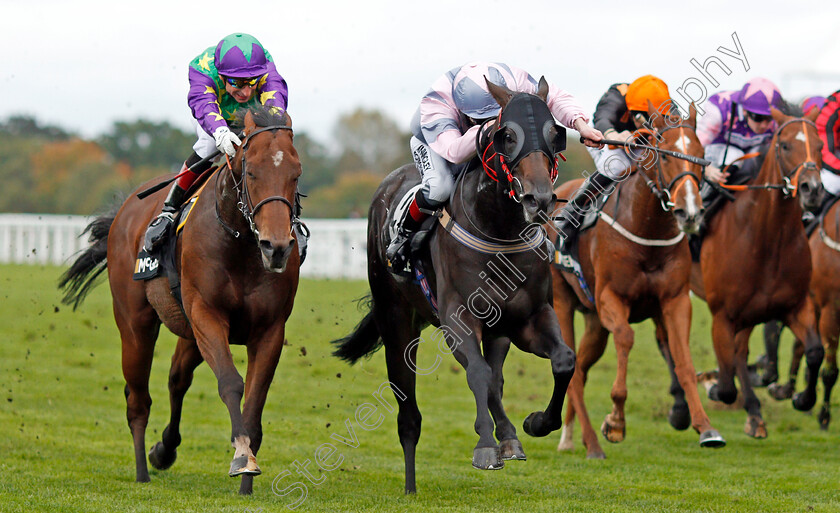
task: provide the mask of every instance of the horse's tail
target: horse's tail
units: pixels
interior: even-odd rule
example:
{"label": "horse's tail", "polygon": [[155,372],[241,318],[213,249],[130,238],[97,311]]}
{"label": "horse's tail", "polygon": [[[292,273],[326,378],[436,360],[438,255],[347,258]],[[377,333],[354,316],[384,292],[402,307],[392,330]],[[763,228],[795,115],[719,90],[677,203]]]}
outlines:
{"label": "horse's tail", "polygon": [[383,344],[379,331],[374,318],[374,310],[375,306],[372,300],[369,300],[370,310],[364,318],[359,323],[351,334],[345,337],[331,342],[338,347],[332,354],[337,357],[353,364],[361,358],[371,354],[378,350]]}
{"label": "horse's tail", "polygon": [[99,283],[97,279],[107,267],[107,247],[108,233],[116,215],[116,209],[111,212],[98,217],[87,226],[81,235],[89,232],[90,247],[83,252],[60,278],[58,288],[66,291],[61,303],[73,306],[73,310],[77,309],[92,288]]}

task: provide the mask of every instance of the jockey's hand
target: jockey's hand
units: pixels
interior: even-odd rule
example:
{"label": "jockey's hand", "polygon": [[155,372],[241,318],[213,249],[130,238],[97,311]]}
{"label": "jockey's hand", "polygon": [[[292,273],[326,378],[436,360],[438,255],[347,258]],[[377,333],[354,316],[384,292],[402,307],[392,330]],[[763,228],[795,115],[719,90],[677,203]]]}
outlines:
{"label": "jockey's hand", "polygon": [[599,130],[595,129],[584,122],[582,118],[577,118],[574,122],[574,127],[580,134],[584,141],[584,145],[595,148],[603,148],[603,144],[598,142],[604,138],[603,134]]}
{"label": "jockey's hand", "polygon": [[213,134],[216,144],[217,149],[227,154],[231,157],[235,155],[236,149],[234,145],[241,145],[241,141],[235,133],[231,132],[229,128],[225,126],[216,129]]}
{"label": "jockey's hand", "polygon": [[707,166],[704,175],[706,180],[710,182],[718,183],[722,183],[726,181],[729,177],[729,173],[723,171],[719,168],[715,166]]}
{"label": "jockey's hand", "polygon": [[633,143],[634,136],[632,132],[625,130],[621,132],[615,132],[610,139],[615,140],[622,142],[628,142]]}

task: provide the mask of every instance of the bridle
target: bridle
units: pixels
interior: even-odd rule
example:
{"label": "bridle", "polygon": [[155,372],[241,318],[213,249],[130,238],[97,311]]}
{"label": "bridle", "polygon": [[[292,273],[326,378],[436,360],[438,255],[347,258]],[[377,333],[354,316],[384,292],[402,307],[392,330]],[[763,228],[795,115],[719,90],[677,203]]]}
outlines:
{"label": "bridle", "polygon": [[[819,165],[811,159],[811,147],[807,129],[807,125],[811,125],[816,130],[816,124],[808,119],[795,118],[785,121],[778,129],[775,136],[776,140],[774,147],[775,154],[783,184],[782,190],[784,195],[795,197],[797,192],[799,179],[803,170],[817,170]],[[799,122],[803,123],[802,132],[805,140],[806,150],[806,160],[795,167],[788,173],[784,172],[781,156],[781,134],[784,128],[795,122]]]}
{"label": "bridle", "polygon": [[[240,146],[241,160],[241,176],[238,181],[235,175],[230,160],[226,154],[227,165],[233,185],[237,195],[237,207],[247,222],[253,235],[259,240],[259,233],[254,219],[259,209],[268,203],[275,201],[283,202],[289,209],[291,228],[291,233],[294,237],[295,226],[303,226],[299,217],[301,194],[296,191],[294,204],[281,195],[270,196],[253,205],[250,192],[248,187],[246,153],[247,147],[253,137],[261,133],[269,131],[287,130],[292,131],[292,127],[287,125],[273,125],[256,129],[248,135]],[[237,239],[242,233],[230,227],[222,220],[219,209],[218,178],[217,174],[216,183],[216,196],[215,209],[217,219],[227,232]]]}
{"label": "bridle", "polygon": [[[685,168],[665,185],[665,177],[660,156],[657,152],[655,156],[657,167],[657,174],[655,183],[648,175],[641,164],[636,166],[654,195],[658,198],[664,211],[668,211],[675,206],[675,203],[671,200],[688,181],[693,181],[699,190],[702,177],[698,178],[690,169],[691,163],[685,160],[680,160],[685,163]],[[695,132],[695,128],[686,124],[681,124],[674,126],[668,126],[664,129],[653,132],[653,149],[659,149],[659,143],[661,139],[661,135],[672,129],[680,129],[680,138],[687,137],[684,133],[685,128]]]}

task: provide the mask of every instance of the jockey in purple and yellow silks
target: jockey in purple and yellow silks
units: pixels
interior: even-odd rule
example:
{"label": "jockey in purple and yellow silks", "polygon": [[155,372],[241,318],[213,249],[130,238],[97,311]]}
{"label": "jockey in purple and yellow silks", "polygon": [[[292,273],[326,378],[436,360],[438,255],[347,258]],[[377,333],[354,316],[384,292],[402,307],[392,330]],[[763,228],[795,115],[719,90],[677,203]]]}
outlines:
{"label": "jockey in purple and yellow silks", "polygon": [[161,214],[152,221],[145,235],[144,245],[148,252],[158,246],[172,225],[174,216],[184,199],[185,193],[201,173],[212,165],[209,161],[200,169],[187,169],[209,156],[217,149],[231,156],[235,154],[235,145],[241,144],[240,138],[229,129],[228,122],[233,121],[237,109],[260,105],[265,105],[283,110],[287,108],[288,91],[286,82],[277,71],[271,56],[253,35],[235,33],[225,37],[214,47],[210,47],[190,62],[188,77],[189,81],[188,104],[192,112],[198,141],[193,146],[194,152],[185,162],[165,201]]}

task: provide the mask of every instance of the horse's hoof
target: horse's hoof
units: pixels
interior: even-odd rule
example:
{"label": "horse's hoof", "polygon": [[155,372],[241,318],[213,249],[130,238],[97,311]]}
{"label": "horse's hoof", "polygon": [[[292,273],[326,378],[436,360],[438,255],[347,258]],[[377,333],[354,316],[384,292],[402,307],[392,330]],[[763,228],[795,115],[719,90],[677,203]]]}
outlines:
{"label": "horse's hoof", "polygon": [[557,451],[574,451],[574,444],[571,425],[564,425],[561,432],[561,437],[557,447]]}
{"label": "horse's hoof", "polygon": [[158,441],[148,453],[148,457],[149,461],[153,467],[159,470],[165,470],[171,467],[177,459],[177,450],[168,451],[162,442]]}
{"label": "horse's hoof", "polygon": [[254,456],[243,455],[233,459],[230,469],[229,474],[230,477],[235,477],[241,475],[252,475],[254,476],[262,474]]}
{"label": "horse's hoof", "polygon": [[674,429],[682,431],[691,426],[691,420],[689,411],[687,405],[683,405],[679,406],[674,406],[669,410],[668,421]]}
{"label": "horse's hoof", "polygon": [[768,436],[765,423],[761,417],[756,415],[750,415],[745,423],[744,432],[750,437],[758,439],[764,439]]}
{"label": "horse's hoof", "polygon": [[715,429],[711,429],[704,432],[700,435],[699,443],[701,447],[706,448],[720,448],[725,446],[726,442],[724,438]]}
{"label": "horse's hoof", "polygon": [[793,387],[790,383],[782,385],[780,385],[777,383],[771,383],[767,388],[768,394],[773,398],[778,401],[789,399],[793,396]]}
{"label": "horse's hoof", "polygon": [[590,451],[588,450],[586,455],[586,459],[593,459],[602,460],[606,459],[606,456],[604,452],[599,448],[600,449]]}
{"label": "horse's hoof", "polygon": [[504,463],[501,457],[499,447],[483,447],[474,449],[472,464],[474,468],[482,470],[498,470],[504,468]]}
{"label": "horse's hoof", "polygon": [[528,436],[537,437],[543,437],[548,435],[552,431],[546,425],[544,412],[540,411],[538,412],[533,412],[523,421],[523,429]]}
{"label": "horse's hoof", "polygon": [[521,460],[523,461],[527,459],[520,441],[514,438],[501,441],[499,445],[500,447],[500,455],[502,460]]}
{"label": "horse's hoof", "polygon": [[811,410],[814,406],[816,402],[816,393],[809,393],[806,389],[806,391],[801,392],[794,395],[792,403],[794,408],[799,411],[807,411]]}
{"label": "horse's hoof", "polygon": [[777,382],[779,377],[777,371],[766,371],[761,377],[761,384],[757,386],[766,387]]}
{"label": "horse's hoof", "polygon": [[829,409],[828,404],[823,404],[819,412],[818,417],[819,424],[821,430],[826,430],[828,429],[831,418],[830,410]]}
{"label": "horse's hoof", "polygon": [[697,383],[704,386],[708,398],[712,400],[717,400],[713,394],[712,389],[717,386],[718,380],[718,371],[716,370],[710,371],[698,372],[696,376]]}
{"label": "horse's hoof", "polygon": [[619,425],[614,425],[609,422],[609,414],[605,419],[601,427],[601,431],[606,440],[612,443],[619,443],[623,441],[626,435],[626,427],[623,422]]}

